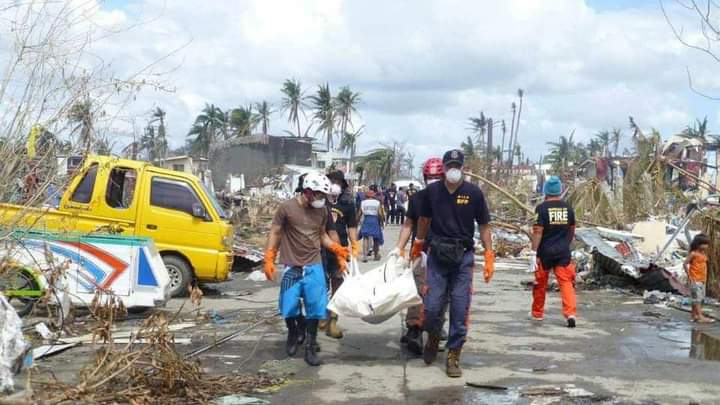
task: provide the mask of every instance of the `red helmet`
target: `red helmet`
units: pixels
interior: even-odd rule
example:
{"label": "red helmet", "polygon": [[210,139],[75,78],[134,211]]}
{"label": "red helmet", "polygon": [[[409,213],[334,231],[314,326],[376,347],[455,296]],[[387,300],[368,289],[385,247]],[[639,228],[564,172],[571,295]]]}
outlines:
{"label": "red helmet", "polygon": [[427,159],[423,166],[423,176],[427,178],[428,177],[435,177],[442,176],[444,173],[443,168],[443,164],[442,159],[435,157]]}

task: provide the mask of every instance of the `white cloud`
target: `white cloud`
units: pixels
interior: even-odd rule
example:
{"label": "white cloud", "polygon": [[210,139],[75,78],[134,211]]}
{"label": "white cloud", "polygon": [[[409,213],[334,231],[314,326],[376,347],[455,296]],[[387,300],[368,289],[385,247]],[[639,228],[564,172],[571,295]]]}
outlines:
{"label": "white cloud", "polygon": [[[222,0],[200,3],[193,1],[138,0],[123,10],[103,9],[94,20],[105,28],[147,22],[96,43],[96,49],[120,71],[130,72],[155,60],[191,41],[188,46],[159,65],[170,71],[164,79],[176,87],[176,93],[141,92],[129,114],[144,112],[156,105],[166,107],[173,145],[181,144],[194,116],[206,101],[227,108],[265,99],[279,105],[281,83],[285,78],[296,77],[312,92],[317,84],[329,82],[334,89],[347,84],[363,94],[362,121],[368,126],[360,142],[361,150],[375,147],[378,142],[396,139],[415,145],[418,159],[456,145],[467,136],[467,117],[481,110],[499,120],[510,120],[510,104],[518,87],[525,89],[526,94],[520,138],[532,157],[541,155],[547,142],[576,129],[577,139],[588,139],[598,129],[627,126],[627,117],[632,114],[640,125],[659,128],[666,135],[679,130],[698,114],[697,105],[709,106],[687,91],[686,65],[691,67],[698,83],[711,91],[720,87],[715,71],[718,65],[677,43],[658,8],[597,11],[580,0],[447,1],[443,0],[368,1],[336,0]],[[286,119],[277,113],[270,125],[275,134],[288,127]],[[681,16],[679,21],[689,28],[693,21]],[[712,113],[711,126],[717,124],[717,114]]]}

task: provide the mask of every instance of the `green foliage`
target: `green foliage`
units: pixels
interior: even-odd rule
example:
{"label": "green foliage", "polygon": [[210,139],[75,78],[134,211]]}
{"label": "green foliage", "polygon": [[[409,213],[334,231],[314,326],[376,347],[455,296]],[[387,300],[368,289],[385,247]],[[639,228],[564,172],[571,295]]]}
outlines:
{"label": "green foliage", "polygon": [[316,133],[322,133],[325,138],[328,150],[332,149],[334,145],[334,139],[336,123],[336,118],[335,114],[336,110],[335,101],[333,97],[328,83],[319,86],[316,94],[309,97],[313,111],[313,119],[318,125],[316,129]]}
{"label": "green foliage", "polygon": [[305,96],[300,82],[294,79],[287,79],[283,84],[281,91],[284,96],[281,103],[281,109],[283,112],[288,114],[288,122],[297,126],[297,136],[300,138],[301,134],[299,118],[301,114],[304,115],[304,109],[308,106],[305,102],[306,97]]}

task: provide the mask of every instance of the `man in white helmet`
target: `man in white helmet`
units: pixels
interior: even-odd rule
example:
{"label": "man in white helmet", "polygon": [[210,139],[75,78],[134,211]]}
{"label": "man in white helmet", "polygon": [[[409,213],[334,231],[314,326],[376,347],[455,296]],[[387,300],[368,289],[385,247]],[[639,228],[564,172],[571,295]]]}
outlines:
{"label": "man in white helmet", "polygon": [[274,216],[265,253],[264,270],[268,279],[274,279],[275,269],[275,260],[279,250],[279,261],[286,267],[282,277],[279,304],[281,313],[286,322],[288,333],[286,348],[287,354],[292,357],[297,353],[298,336],[302,331],[302,315],[301,304],[305,307],[305,324],[307,336],[305,340],[305,361],[312,366],[317,366],[321,363],[317,356],[317,336],[318,322],[327,318],[326,307],[328,303],[327,288],[321,257],[321,247],[325,247],[338,258],[340,271],[344,272],[349,250],[330,238],[326,230],[328,215],[326,205],[326,196],[330,191],[331,183],[324,174],[310,173],[305,176],[301,193],[280,205]]}

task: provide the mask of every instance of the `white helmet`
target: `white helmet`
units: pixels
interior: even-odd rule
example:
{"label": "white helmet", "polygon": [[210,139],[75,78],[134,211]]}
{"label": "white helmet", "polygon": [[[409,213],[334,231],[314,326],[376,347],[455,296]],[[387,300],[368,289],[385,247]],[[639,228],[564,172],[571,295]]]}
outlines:
{"label": "white helmet", "polygon": [[327,195],[328,200],[333,204],[337,203],[338,198],[342,192],[342,190],[340,186],[336,184],[332,183],[331,186],[330,191]]}
{"label": "white helmet", "polygon": [[309,189],[315,192],[321,192],[325,194],[329,194],[331,189],[331,183],[329,179],[324,175],[316,173],[308,173],[305,177],[303,183],[303,189]]}

